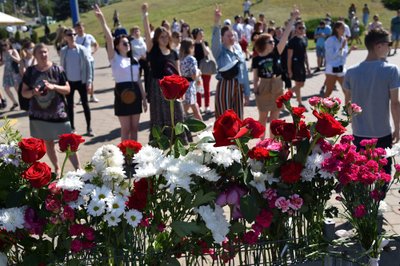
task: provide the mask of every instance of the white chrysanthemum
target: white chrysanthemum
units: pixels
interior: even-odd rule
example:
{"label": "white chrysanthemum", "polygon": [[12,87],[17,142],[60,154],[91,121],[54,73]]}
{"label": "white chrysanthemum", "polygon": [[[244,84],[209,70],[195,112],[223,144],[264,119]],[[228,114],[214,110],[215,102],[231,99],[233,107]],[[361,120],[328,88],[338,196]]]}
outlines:
{"label": "white chrysanthemum", "polygon": [[118,196],[116,196],[107,201],[107,212],[112,213],[117,217],[118,217],[124,212],[125,208],[125,201],[122,197]]}
{"label": "white chrysanthemum", "polygon": [[242,156],[239,150],[235,148],[221,147],[217,147],[212,154],[212,161],[216,163],[225,167],[226,168],[230,166],[235,162],[241,163],[240,162]]}
{"label": "white chrysanthemum", "polygon": [[126,178],[125,172],[123,168],[119,167],[108,167],[102,172],[102,176],[103,180],[108,181],[115,181],[119,182]]}
{"label": "white chrysanthemum", "polygon": [[101,201],[91,200],[87,207],[88,214],[95,217],[100,216],[105,212],[105,208],[106,206],[104,201]]}
{"label": "white chrysanthemum", "polygon": [[221,177],[220,174],[219,176],[215,169],[212,169],[208,171],[201,175],[203,178],[209,181],[214,182],[218,181]]}
{"label": "white chrysanthemum", "polygon": [[263,162],[256,160],[252,159],[248,159],[248,163],[249,163],[251,169],[256,172],[261,172],[263,168]]}
{"label": "white chrysanthemum", "polygon": [[101,186],[103,187],[96,187],[96,188],[92,190],[91,195],[92,199],[96,200],[97,201],[103,201],[107,202],[113,199],[114,198],[114,194],[113,196],[111,189],[105,186]]}
{"label": "white chrysanthemum", "polygon": [[203,152],[199,150],[195,150],[187,153],[186,156],[182,157],[182,160],[187,161],[192,161],[201,164],[203,163],[204,157],[205,156]]}
{"label": "white chrysanthemum", "polygon": [[8,258],[7,258],[6,254],[5,254],[1,252],[0,253],[0,266],[7,266],[8,262]]}
{"label": "white chrysanthemum", "polygon": [[69,202],[68,205],[70,207],[73,209],[77,209],[85,204],[85,201],[83,197],[81,196],[79,196],[77,200],[72,202]]}
{"label": "white chrysanthemum", "polygon": [[153,147],[149,145],[145,145],[147,146],[142,147],[139,152],[134,155],[133,160],[134,163],[143,164],[155,164],[160,161],[160,157],[162,159],[164,156],[163,151],[157,148]]}
{"label": "white chrysanthemum", "polygon": [[303,183],[304,182],[309,182],[313,180],[315,178],[316,174],[315,170],[312,168],[303,168],[303,169],[300,175],[301,175]]}
{"label": "white chrysanthemum", "polygon": [[207,206],[200,206],[197,210],[197,211],[206,224],[206,226],[212,233],[214,239],[214,243],[216,243],[220,244],[225,240],[226,236],[229,232],[229,229],[230,225],[225,218],[223,209],[219,206],[215,204],[215,210],[213,210],[209,205]]}
{"label": "white chrysanthemum", "polygon": [[197,145],[199,149],[203,151],[203,152],[210,153],[215,153],[216,151],[215,152],[216,146],[215,148],[213,143],[201,143]]}
{"label": "white chrysanthemum", "polygon": [[27,207],[18,207],[20,208],[14,207],[16,208],[1,209],[0,212],[0,228],[2,228],[9,232],[14,232],[17,228],[21,229],[24,228],[24,222],[25,224],[24,216],[26,208]]}
{"label": "white chrysanthemum", "polygon": [[56,186],[64,190],[68,190],[72,191],[75,190],[79,190],[79,191],[83,188],[84,184],[84,183],[81,179],[80,175],[76,172],[74,171],[69,171],[71,172],[67,172],[57,183]]}
{"label": "white chrysanthemum", "polygon": [[327,153],[320,153],[314,152],[309,156],[307,158],[307,162],[306,160],[305,168],[311,169],[315,172],[319,169],[321,169],[323,161],[331,156],[331,154]]}
{"label": "white chrysanthemum", "polygon": [[199,140],[201,140],[205,138],[212,138],[210,139],[215,140],[212,131],[203,131],[199,134],[198,135]]}
{"label": "white chrysanthemum", "polygon": [[89,183],[88,185],[86,182],[80,192],[80,194],[83,198],[84,197],[88,195],[91,195],[93,191],[97,188],[98,188],[98,187],[94,185]]}
{"label": "white chrysanthemum", "polygon": [[335,174],[333,173],[328,172],[326,171],[320,170],[319,173],[321,177],[321,178],[326,179],[333,179],[335,178]]}
{"label": "white chrysanthemum", "polygon": [[274,178],[273,174],[269,173],[255,172],[251,170],[251,172],[253,176],[253,180],[249,182],[249,184],[256,188],[259,193],[261,193],[265,191],[266,190],[266,186],[265,185],[267,181],[270,184],[279,182],[279,180],[278,178]]}
{"label": "white chrysanthemum", "polygon": [[132,210],[127,211],[124,216],[128,223],[130,225],[134,228],[136,228],[142,219],[143,217],[142,213],[134,209],[130,209]]}
{"label": "white chrysanthemum", "polygon": [[391,147],[393,148],[385,148],[385,152],[386,152],[385,158],[393,157],[399,155],[400,153],[400,144],[398,143],[395,144]]}
{"label": "white chrysanthemum", "polygon": [[104,219],[107,223],[109,227],[110,227],[119,226],[117,225],[121,222],[121,218],[118,216],[117,216],[113,213],[106,213],[108,214],[104,215]]}
{"label": "white chrysanthemum", "polygon": [[7,165],[11,164],[17,167],[19,166],[21,154],[20,148],[18,146],[15,142],[11,142],[9,145],[5,144],[0,144],[0,162],[1,162]]}
{"label": "white chrysanthemum", "polygon": [[124,163],[124,156],[118,147],[114,145],[109,144],[101,147],[97,150],[92,158],[92,164],[95,168],[95,170],[99,173],[103,172],[105,168],[110,167],[118,167],[122,168]]}
{"label": "white chrysanthemum", "polygon": [[168,187],[172,193],[176,187],[179,187],[191,192],[190,188],[190,184],[192,183],[191,175],[195,169],[191,168],[194,163],[192,162],[186,162],[179,159],[174,158],[170,156],[163,161],[163,163],[160,167],[166,170],[163,174],[167,181],[166,187],[170,186]]}
{"label": "white chrysanthemum", "polygon": [[91,182],[93,179],[97,174],[95,171],[89,172],[84,171],[86,172],[82,173],[81,178],[82,181],[87,182]]}

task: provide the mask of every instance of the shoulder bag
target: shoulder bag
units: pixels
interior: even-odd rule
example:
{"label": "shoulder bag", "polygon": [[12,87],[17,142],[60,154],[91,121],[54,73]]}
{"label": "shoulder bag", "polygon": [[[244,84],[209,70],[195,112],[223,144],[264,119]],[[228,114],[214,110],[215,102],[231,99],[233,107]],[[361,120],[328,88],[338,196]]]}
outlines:
{"label": "shoulder bag", "polygon": [[138,63],[132,56],[131,58],[131,62],[130,69],[132,86],[128,88],[123,89],[123,90],[120,95],[122,103],[127,104],[132,104],[136,101],[137,97],[136,92],[135,94],[134,87],[133,72],[132,67],[134,64],[138,64]]}

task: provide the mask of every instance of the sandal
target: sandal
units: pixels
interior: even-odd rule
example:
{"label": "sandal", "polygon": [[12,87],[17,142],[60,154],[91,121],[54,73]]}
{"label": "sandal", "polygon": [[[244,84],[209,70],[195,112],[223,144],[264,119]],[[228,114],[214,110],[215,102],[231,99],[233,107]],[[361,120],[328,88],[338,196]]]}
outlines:
{"label": "sandal", "polygon": [[19,105],[16,103],[14,103],[10,109],[10,111],[14,111]]}

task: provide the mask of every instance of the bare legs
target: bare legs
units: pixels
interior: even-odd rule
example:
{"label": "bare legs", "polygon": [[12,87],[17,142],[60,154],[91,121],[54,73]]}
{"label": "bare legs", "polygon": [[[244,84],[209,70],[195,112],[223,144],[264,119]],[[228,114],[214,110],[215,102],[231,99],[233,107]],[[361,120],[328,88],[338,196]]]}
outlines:
{"label": "bare legs", "polygon": [[[268,121],[270,122],[279,118],[280,110],[272,110],[274,111],[265,112],[259,111],[259,122],[266,127]],[[262,139],[266,138],[265,137],[265,131],[263,135],[261,138]],[[272,134],[270,130],[269,136],[272,137],[274,136]],[[268,113],[270,114],[268,118]]]}
{"label": "bare legs", "polygon": [[[54,169],[54,171],[57,175],[58,178],[61,170],[58,162],[58,159],[55,148],[55,144],[53,140],[45,140],[46,150],[47,148],[47,154],[50,160],[53,165]],[[80,167],[79,158],[77,153],[75,153],[69,157],[70,161],[75,169],[80,169]]]}
{"label": "bare legs", "polygon": [[291,89],[296,95],[296,99],[298,103],[299,106],[302,105],[302,101],[301,97],[300,90],[304,85],[304,82],[301,82],[295,81],[295,86]]}
{"label": "bare legs", "polygon": [[336,81],[338,81],[342,88],[343,81],[343,77],[339,77],[335,75],[326,74],[326,78],[325,82],[326,86],[326,90],[324,96],[325,97],[329,97],[331,94],[334,88]]}
{"label": "bare legs", "polygon": [[11,100],[13,104],[17,104],[17,100],[15,99],[14,95],[11,90],[11,87],[9,86],[7,86],[4,88],[6,93]]}
{"label": "bare legs", "polygon": [[192,105],[184,104],[184,108],[185,114],[189,109],[190,108],[192,109],[194,118],[196,118],[198,120],[203,121],[200,111],[199,105],[196,103]]}
{"label": "bare legs", "polygon": [[121,130],[121,141],[130,139],[135,140],[137,140],[138,136],[138,128],[139,124],[140,114],[135,114],[137,115],[122,116],[118,116],[119,122],[120,120]]}

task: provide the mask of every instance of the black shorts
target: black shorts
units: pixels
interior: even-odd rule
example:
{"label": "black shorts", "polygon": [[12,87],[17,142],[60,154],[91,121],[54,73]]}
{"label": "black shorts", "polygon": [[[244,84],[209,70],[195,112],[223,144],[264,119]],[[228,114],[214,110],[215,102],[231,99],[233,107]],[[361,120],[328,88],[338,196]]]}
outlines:
{"label": "black shorts", "polygon": [[[117,83],[115,87],[114,93],[115,97],[114,104],[114,114],[117,116],[124,116],[138,114],[142,113],[142,97],[141,92],[139,86],[137,82],[123,82],[121,83]],[[124,89],[128,88],[132,88],[133,86],[133,90],[136,95],[136,99],[133,103],[127,104],[123,103],[121,99],[121,94]]]}
{"label": "black shorts", "polygon": [[293,72],[292,80],[299,82],[305,82],[306,78],[306,71],[304,62],[294,61],[293,60],[292,67],[292,74]]}

